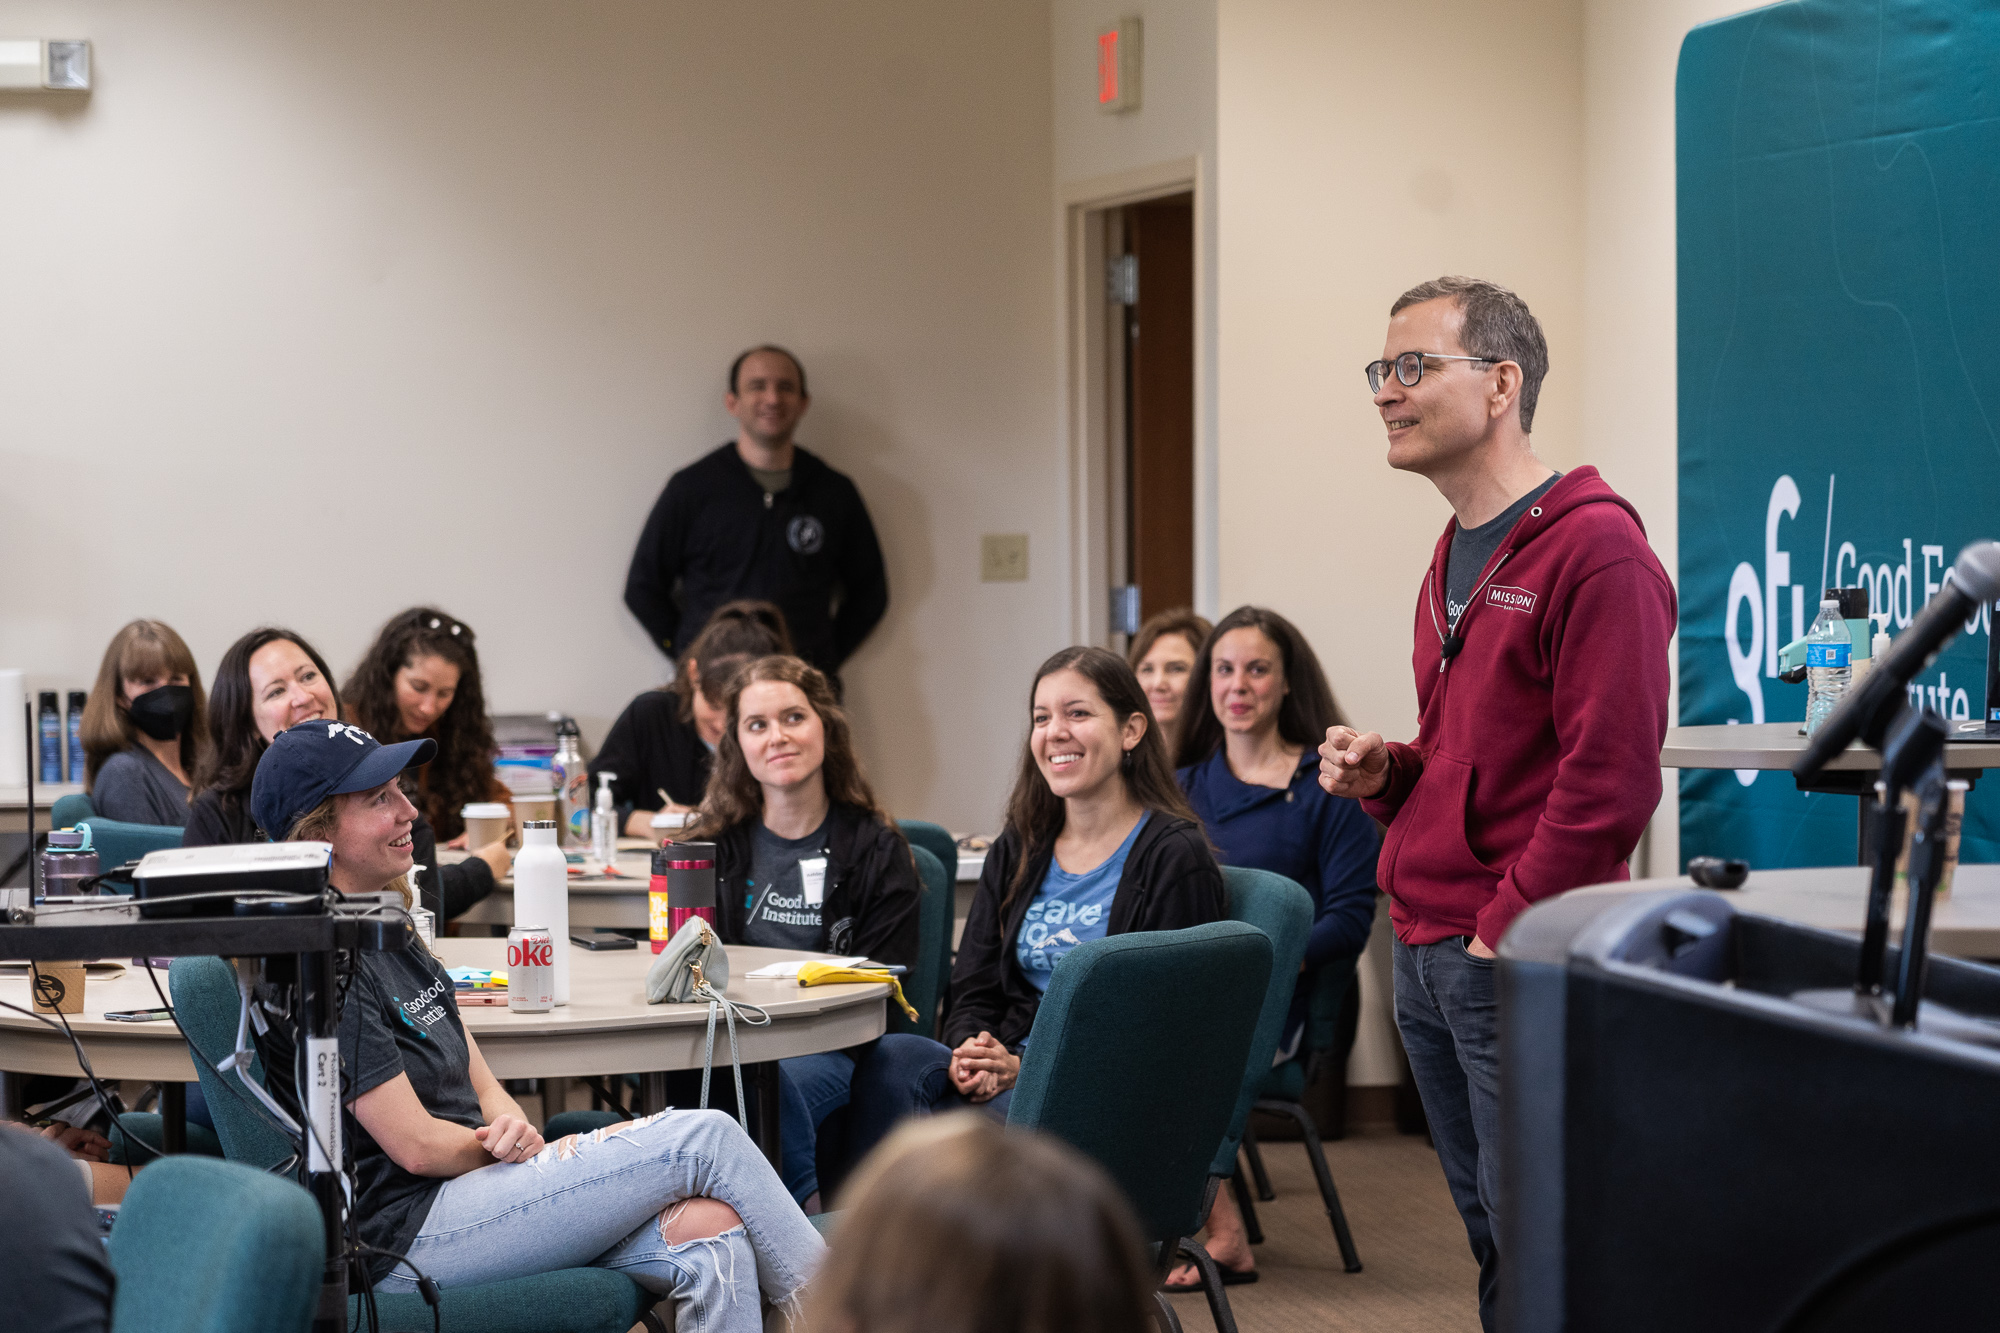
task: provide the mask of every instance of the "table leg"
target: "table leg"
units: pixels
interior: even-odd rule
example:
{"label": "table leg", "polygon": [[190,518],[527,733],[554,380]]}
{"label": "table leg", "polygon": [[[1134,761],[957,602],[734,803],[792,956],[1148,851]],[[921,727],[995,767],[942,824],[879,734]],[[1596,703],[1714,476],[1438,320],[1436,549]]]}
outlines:
{"label": "table leg", "polygon": [[27,1075],[11,1071],[0,1072],[0,1119],[18,1121],[24,1118]]}
{"label": "table leg", "polygon": [[757,1142],[775,1171],[781,1169],[782,1138],[780,1120],[778,1066],[774,1060],[744,1065],[746,1093],[752,1104],[752,1122]]}
{"label": "table leg", "polygon": [[653,1072],[640,1075],[640,1115],[654,1115],[667,1108],[667,1079],[665,1073]]}
{"label": "table leg", "polygon": [[187,1149],[186,1085],[178,1082],[161,1083],[160,1108],[163,1147],[166,1154],[183,1154]]}

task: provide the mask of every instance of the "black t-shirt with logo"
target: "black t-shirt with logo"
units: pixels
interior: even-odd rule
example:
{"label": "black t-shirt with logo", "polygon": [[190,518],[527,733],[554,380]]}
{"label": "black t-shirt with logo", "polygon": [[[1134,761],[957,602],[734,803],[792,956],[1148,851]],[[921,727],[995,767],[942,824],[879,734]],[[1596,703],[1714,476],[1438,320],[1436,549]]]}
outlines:
{"label": "black t-shirt with logo", "polygon": [[829,859],[827,822],[803,839],[783,839],[758,822],[753,832],[751,873],[746,888],[750,901],[743,932],[744,943],[754,946],[822,952],[825,936],[822,919]]}
{"label": "black t-shirt with logo", "polygon": [[[356,1209],[362,1242],[397,1255],[406,1252],[418,1233],[443,1180],[404,1171],[359,1123],[350,1110],[359,1096],[406,1073],[419,1100],[432,1116],[474,1129],[486,1123],[469,1077],[469,1048],[456,1006],[453,985],[440,962],[418,945],[400,953],[361,953],[342,1008],[339,1041],[344,1077],[344,1127],[355,1167]],[[260,1038],[267,1079],[288,1109],[295,1107],[291,1034],[285,1024],[276,1023]],[[377,1254],[368,1256],[371,1284],[387,1275],[394,1261]]]}
{"label": "black t-shirt with logo", "polygon": [[1556,473],[1508,507],[1504,512],[1488,522],[1472,529],[1459,528],[1454,534],[1448,555],[1445,579],[1445,602],[1449,629],[1454,629],[1470,600],[1487,565],[1521,517],[1560,479],[1562,474]]}

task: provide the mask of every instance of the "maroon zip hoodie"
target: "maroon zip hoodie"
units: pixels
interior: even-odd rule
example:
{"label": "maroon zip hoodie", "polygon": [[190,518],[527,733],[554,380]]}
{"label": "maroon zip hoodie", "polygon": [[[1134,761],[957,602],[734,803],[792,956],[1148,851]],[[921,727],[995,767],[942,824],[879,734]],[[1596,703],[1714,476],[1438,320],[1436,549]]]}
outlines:
{"label": "maroon zip hoodie", "polygon": [[1414,660],[1421,724],[1414,744],[1390,743],[1389,785],[1364,807],[1389,827],[1378,865],[1397,937],[1411,946],[1474,933],[1491,948],[1527,906],[1568,889],[1627,878],[1625,863],[1662,796],[1660,752],[1668,720],[1669,644],[1677,617],[1676,594],[1632,507],[1586,465],[1564,475],[1518,522],[1486,568],[1456,631],[1462,648],[1447,661],[1443,579],[1456,521],[1448,524],[1434,551],[1417,607]]}

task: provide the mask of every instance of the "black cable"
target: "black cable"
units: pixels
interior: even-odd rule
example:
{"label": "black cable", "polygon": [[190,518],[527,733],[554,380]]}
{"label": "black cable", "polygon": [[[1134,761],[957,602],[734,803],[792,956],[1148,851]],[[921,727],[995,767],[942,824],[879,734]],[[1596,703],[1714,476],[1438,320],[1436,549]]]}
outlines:
{"label": "black cable", "polygon": [[435,1281],[427,1276],[406,1256],[385,1249],[364,1244],[359,1247],[362,1251],[395,1259],[398,1264],[391,1267],[391,1273],[397,1265],[409,1268],[417,1280],[419,1293],[433,1312],[434,1333],[441,1333],[441,1292]]}

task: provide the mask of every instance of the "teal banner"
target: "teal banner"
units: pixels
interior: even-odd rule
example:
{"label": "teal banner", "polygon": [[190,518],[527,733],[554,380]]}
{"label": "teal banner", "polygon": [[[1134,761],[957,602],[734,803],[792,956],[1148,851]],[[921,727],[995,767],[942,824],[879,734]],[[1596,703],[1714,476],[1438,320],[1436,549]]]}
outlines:
{"label": "teal banner", "polygon": [[[1682,725],[1802,720],[1807,686],[1779,681],[1778,650],[1810,629],[1824,587],[1867,586],[1875,625],[1897,635],[1942,587],[1956,553],[1973,540],[2000,538],[2000,79],[2000,6],[1951,0],[1894,3],[1827,0],[1776,5],[1694,29],[1682,47],[1677,81],[1680,721]],[[1853,863],[1856,851],[1856,798],[1798,793],[1789,772],[1684,772],[1681,776],[1681,854],[1741,856],[1760,868]],[[1987,606],[1911,688],[1910,701],[1956,720],[1982,717],[1993,607]],[[1962,860],[2000,861],[2000,771],[1978,784],[1968,803]]]}

